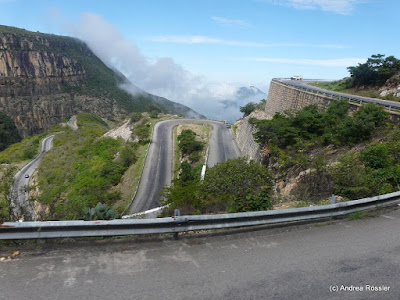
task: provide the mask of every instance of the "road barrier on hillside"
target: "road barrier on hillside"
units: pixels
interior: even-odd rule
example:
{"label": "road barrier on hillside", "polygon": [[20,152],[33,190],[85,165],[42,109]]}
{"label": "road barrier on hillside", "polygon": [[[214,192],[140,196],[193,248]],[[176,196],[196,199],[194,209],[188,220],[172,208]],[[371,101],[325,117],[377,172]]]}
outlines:
{"label": "road barrier on hillside", "polygon": [[[276,81],[282,84],[301,89],[305,91],[310,92],[329,97],[333,99],[337,99],[339,100],[344,99],[358,104],[369,103],[373,103],[384,107],[390,111],[395,110],[400,112],[400,102],[389,101],[380,99],[363,97],[362,96],[352,95],[345,94],[332,91],[333,92],[308,85],[307,86],[299,84],[299,81],[294,80],[292,81],[288,78],[274,78],[273,81]],[[309,80],[302,80],[308,82],[324,81],[326,80],[307,79]]]}
{"label": "road barrier on hillside", "polygon": [[182,232],[213,229],[231,228],[249,226],[272,224],[294,222],[300,222],[323,219],[342,216],[369,209],[374,209],[400,202],[400,192],[396,192],[379,196],[334,204],[293,209],[275,210],[267,211],[209,215],[195,215],[150,219],[121,219],[106,221],[59,221],[37,222],[8,222],[0,223],[0,240],[17,239],[33,239],[108,236],[115,236],[145,234],[176,233]]}

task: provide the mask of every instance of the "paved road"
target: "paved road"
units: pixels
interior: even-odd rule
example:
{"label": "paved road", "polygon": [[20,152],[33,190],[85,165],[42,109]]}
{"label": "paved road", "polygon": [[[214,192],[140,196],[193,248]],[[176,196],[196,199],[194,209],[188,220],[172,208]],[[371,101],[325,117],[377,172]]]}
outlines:
{"label": "paved road", "polygon": [[134,201],[128,211],[128,213],[140,212],[160,206],[160,192],[163,187],[171,183],[173,171],[173,138],[172,140],[173,129],[177,124],[186,122],[203,123],[207,123],[212,125],[213,129],[211,134],[209,156],[207,165],[210,167],[216,163],[240,156],[240,152],[233,137],[231,129],[228,129],[223,123],[215,121],[194,119],[177,119],[163,121],[156,124],[153,131],[152,142],[149,148],[141,181]]}
{"label": "paved road", "polygon": [[[22,170],[18,171],[14,177],[14,184],[11,189],[12,204],[14,208],[14,214],[19,218],[23,213],[25,220],[30,219],[36,220],[36,216],[32,206],[29,202],[29,196],[27,191],[26,193],[26,189],[29,183],[29,180],[36,169],[38,167],[43,154],[52,148],[52,142],[55,135],[49,136],[42,140],[42,145],[41,150],[37,157],[35,158],[21,169]],[[76,116],[72,116],[67,123],[73,130],[77,130],[79,128],[76,124]],[[25,178],[25,175],[29,175],[29,178]]]}
{"label": "paved road", "polygon": [[388,108],[400,110],[400,102],[383,100],[374,98],[371,98],[354,95],[341,93],[327,90],[309,85],[314,81],[302,80],[277,80],[285,84],[304,89],[312,90],[313,91],[328,94],[337,97],[346,98],[350,98],[354,101],[370,102],[378,104],[384,106]]}
{"label": "paved road", "polygon": [[[26,165],[19,171],[18,171],[14,177],[14,184],[12,188],[12,197],[14,209],[14,213],[17,217],[24,213],[25,220],[30,219],[36,220],[36,217],[32,206],[29,202],[28,193],[26,189],[29,183],[30,178],[34,172],[39,165],[41,159],[44,153],[52,148],[52,142],[55,135],[54,134],[43,139],[40,153],[30,162]],[[29,178],[24,178],[28,174]]]}
{"label": "paved road", "polygon": [[[176,241],[171,238],[157,239],[94,240],[52,245],[33,244],[19,248],[13,246],[0,248],[0,256],[9,255],[15,250],[21,250],[21,256],[12,261],[0,263],[0,299],[138,299],[142,300],[219,299],[237,300],[250,299],[396,299],[400,299],[400,210],[384,212],[376,217],[353,221],[343,220],[317,224],[258,230],[228,231],[229,234],[208,234],[201,236],[182,237]],[[330,292],[330,285],[359,286],[365,289],[361,292]],[[366,284],[391,287],[388,292],[365,292]]]}

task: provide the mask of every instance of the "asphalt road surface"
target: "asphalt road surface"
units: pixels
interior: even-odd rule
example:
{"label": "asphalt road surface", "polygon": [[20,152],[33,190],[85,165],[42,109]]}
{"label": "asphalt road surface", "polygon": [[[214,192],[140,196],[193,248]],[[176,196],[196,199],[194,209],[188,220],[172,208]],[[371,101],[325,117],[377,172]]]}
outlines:
{"label": "asphalt road surface", "polygon": [[135,198],[127,213],[135,213],[159,207],[161,198],[160,194],[162,187],[170,185],[173,175],[173,128],[180,123],[190,122],[195,123],[207,123],[212,125],[213,129],[211,133],[210,143],[210,147],[207,165],[211,167],[216,163],[239,157],[240,153],[233,136],[231,129],[226,128],[225,124],[216,121],[193,119],[178,119],[174,120],[168,120],[156,123],[153,132],[152,141],[149,148],[142,176]]}
{"label": "asphalt road surface", "polygon": [[[218,233],[184,236],[175,241],[172,237],[111,240],[94,240],[57,244],[33,244],[19,248],[14,245],[0,248],[0,256],[10,255],[14,250],[21,250],[21,255],[9,262],[0,262],[0,299],[138,299],[142,300],[217,299],[237,300],[250,299],[341,299],[400,299],[400,210],[387,210],[374,217],[351,221],[346,219],[315,224],[254,230],[230,230],[224,234]],[[372,285],[388,291],[370,291]]]}
{"label": "asphalt road surface", "polygon": [[321,88],[309,85],[309,84],[313,82],[314,81],[300,80],[278,80],[285,84],[287,84],[295,87],[304,88],[315,91],[316,92],[324,93],[338,97],[347,98],[351,98],[355,100],[353,101],[358,101],[369,102],[393,108],[400,109],[400,103],[395,101],[391,101],[365,97],[337,92],[323,89]]}
{"label": "asphalt road surface", "polygon": [[[29,202],[29,197],[28,193],[26,189],[29,183],[29,180],[39,165],[41,159],[44,153],[52,148],[52,142],[55,135],[54,134],[47,137],[42,140],[41,150],[37,157],[36,157],[19,171],[18,171],[14,177],[14,184],[11,189],[12,204],[14,208],[13,211],[15,215],[19,218],[23,213],[25,220],[30,219],[36,220],[36,216],[32,206]],[[73,130],[77,130],[79,128],[76,124],[76,116],[72,116],[67,123]],[[28,178],[24,177],[28,174]]]}
{"label": "asphalt road surface", "polygon": [[[24,213],[25,219],[30,218],[35,219],[36,217],[32,206],[29,202],[28,193],[26,189],[29,183],[30,178],[36,169],[38,167],[44,153],[52,148],[52,143],[54,136],[54,134],[43,139],[40,153],[30,162],[26,165],[19,171],[18,171],[14,177],[14,184],[12,188],[13,211],[16,216],[19,216]],[[26,174],[30,177],[25,178]]]}

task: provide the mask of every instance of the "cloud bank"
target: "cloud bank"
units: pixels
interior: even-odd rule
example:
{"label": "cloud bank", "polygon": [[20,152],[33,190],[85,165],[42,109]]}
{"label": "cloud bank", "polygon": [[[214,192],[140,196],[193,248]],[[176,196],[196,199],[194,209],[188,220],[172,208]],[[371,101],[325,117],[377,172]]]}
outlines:
{"label": "cloud bank", "polygon": [[[165,57],[154,60],[148,59],[132,41],[125,39],[117,29],[97,14],[87,13],[82,15],[78,24],[67,23],[66,30],[73,35],[85,41],[95,54],[106,64],[110,67],[113,67],[122,72],[130,81],[141,89],[153,94],[158,95],[188,106],[203,114],[214,115],[214,108],[216,101],[226,99],[231,99],[236,91],[236,86],[226,83],[216,83],[208,82],[204,77],[194,75],[175,62],[172,58]],[[135,90],[124,86],[131,92]]]}

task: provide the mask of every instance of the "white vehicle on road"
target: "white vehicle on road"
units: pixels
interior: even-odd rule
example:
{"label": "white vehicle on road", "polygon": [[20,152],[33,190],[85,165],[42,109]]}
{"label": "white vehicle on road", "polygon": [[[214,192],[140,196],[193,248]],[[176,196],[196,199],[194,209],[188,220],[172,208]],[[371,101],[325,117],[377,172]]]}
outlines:
{"label": "white vehicle on road", "polygon": [[304,78],[300,75],[295,75],[291,77],[291,80],[301,80]]}

